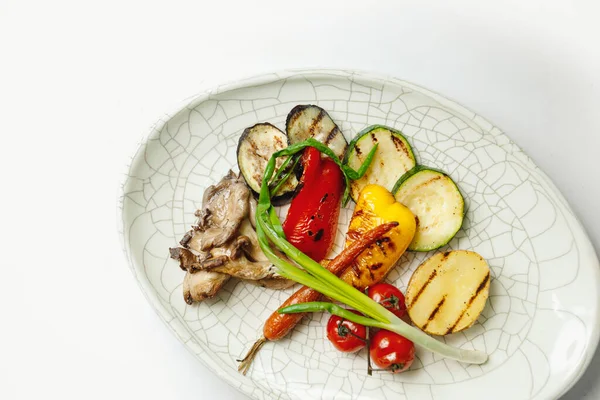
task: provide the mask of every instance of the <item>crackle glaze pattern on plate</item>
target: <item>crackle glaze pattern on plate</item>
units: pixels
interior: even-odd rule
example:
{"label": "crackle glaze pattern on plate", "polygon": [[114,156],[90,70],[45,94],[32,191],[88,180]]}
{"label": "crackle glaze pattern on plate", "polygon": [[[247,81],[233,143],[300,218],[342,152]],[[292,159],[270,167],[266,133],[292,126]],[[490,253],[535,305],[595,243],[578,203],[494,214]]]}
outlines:
{"label": "crackle glaze pattern on plate", "polygon": [[[129,264],[145,295],[173,332],[197,357],[230,384],[254,398],[305,399],[309,398],[414,399],[490,399],[555,399],[576,382],[589,362],[598,341],[598,261],[585,233],[560,193],[543,173],[502,131],[474,113],[432,92],[401,80],[354,72],[310,70],[271,74],[219,87],[195,98],[176,112],[160,120],[144,140],[130,163],[121,198],[122,237]],[[243,128],[265,120],[284,130],[286,115],[296,104],[316,104],[327,110],[349,140],[367,125],[384,124],[401,130],[413,145],[419,163],[442,169],[451,175],[465,195],[467,210],[464,226],[446,248],[475,250],[488,260],[493,276],[488,304],[473,328],[441,339],[455,346],[486,351],[491,357],[484,366],[466,365],[419,350],[409,373],[366,375],[366,350],[352,356],[337,352],[324,337],[325,314],[306,318],[288,338],[264,346],[247,377],[238,374],[236,361],[260,335],[263,321],[290,294],[290,290],[276,292],[232,279],[216,298],[190,307],[183,302],[181,285],[184,274],[168,256],[168,248],[174,246],[194,221],[194,211],[200,207],[203,190],[220,179],[230,168],[236,171],[236,146]],[[413,270],[432,253],[407,253],[387,278],[404,290]],[[353,203],[341,213],[335,251],[340,249],[353,207]]]}

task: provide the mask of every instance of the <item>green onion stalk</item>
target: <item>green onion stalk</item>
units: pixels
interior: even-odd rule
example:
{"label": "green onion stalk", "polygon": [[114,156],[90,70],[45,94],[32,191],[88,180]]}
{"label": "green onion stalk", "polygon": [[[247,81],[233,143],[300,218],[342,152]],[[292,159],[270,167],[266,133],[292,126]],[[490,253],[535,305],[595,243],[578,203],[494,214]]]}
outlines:
{"label": "green onion stalk", "polygon": [[[345,177],[346,187],[343,199],[344,204],[349,200],[349,182],[363,176],[374,157],[376,145],[371,151],[357,172],[346,165],[325,145],[312,138],[310,138],[273,154],[267,164],[263,178],[256,213],[256,226],[258,239],[261,249],[267,257],[277,268],[279,275],[311,288],[332,299],[361,312],[364,316],[355,314],[333,303],[321,302],[302,303],[282,308],[279,312],[284,313],[327,312],[366,326],[388,330],[403,336],[423,348],[448,358],[466,363],[481,364],[487,361],[488,357],[486,353],[479,351],[460,349],[448,345],[430,336],[400,319],[387,309],[360,291],[345,282],[303,253],[287,241],[279,219],[271,202],[271,187],[278,186],[290,175],[289,171],[283,172],[281,167],[272,182],[278,182],[274,185],[269,185],[275,172],[277,158],[287,156],[284,165],[297,163],[297,153],[310,146],[329,156],[341,169]],[[278,255],[272,246],[286,255],[287,259]]]}

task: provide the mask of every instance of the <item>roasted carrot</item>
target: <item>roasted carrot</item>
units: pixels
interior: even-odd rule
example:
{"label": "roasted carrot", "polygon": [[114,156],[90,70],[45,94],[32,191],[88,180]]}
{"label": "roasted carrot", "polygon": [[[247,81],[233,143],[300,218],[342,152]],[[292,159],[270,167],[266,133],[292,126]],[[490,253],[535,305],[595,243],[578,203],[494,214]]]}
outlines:
{"label": "roasted carrot", "polygon": [[[320,293],[308,287],[304,286],[289,297],[277,310],[273,312],[264,325],[263,330],[263,337],[256,341],[243,359],[238,360],[240,363],[238,371],[245,375],[258,351],[268,341],[275,341],[284,337],[295,327],[305,314],[301,313],[297,314],[279,314],[278,309],[295,304],[314,301],[318,301],[322,296]],[[368,231],[360,238],[352,243],[347,247],[337,256],[325,265],[328,270],[334,274],[339,276],[352,264],[353,260],[363,252],[368,247],[375,242],[382,236],[398,225],[398,222],[389,222],[380,225]]]}

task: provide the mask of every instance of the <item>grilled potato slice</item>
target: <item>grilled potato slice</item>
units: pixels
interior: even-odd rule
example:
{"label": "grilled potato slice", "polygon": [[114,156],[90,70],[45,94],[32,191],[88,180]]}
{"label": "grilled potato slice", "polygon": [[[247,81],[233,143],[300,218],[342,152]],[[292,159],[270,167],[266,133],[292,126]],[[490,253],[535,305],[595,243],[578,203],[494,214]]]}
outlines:
{"label": "grilled potato slice", "polygon": [[427,333],[435,335],[444,335],[461,331],[471,326],[477,319],[484,307],[489,294],[490,278],[490,270],[485,260],[475,252],[463,250],[456,250],[434,255],[421,264],[413,274],[409,282],[405,298],[408,313],[414,324]]}

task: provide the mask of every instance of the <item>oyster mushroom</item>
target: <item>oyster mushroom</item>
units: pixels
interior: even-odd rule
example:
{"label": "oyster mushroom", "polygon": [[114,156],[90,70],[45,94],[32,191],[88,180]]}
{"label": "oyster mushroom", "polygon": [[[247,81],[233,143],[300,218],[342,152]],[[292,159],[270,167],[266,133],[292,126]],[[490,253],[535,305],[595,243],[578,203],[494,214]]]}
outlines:
{"label": "oyster mushroom", "polygon": [[202,208],[195,213],[198,218],[197,224],[180,240],[180,247],[170,248],[170,256],[179,262],[180,269],[187,271],[183,282],[184,300],[189,304],[215,296],[219,289],[232,277],[249,281],[261,286],[276,289],[283,289],[289,287],[294,283],[277,274],[274,267],[262,252],[251,220],[255,211],[255,202],[243,180],[230,171],[217,185],[211,186],[204,192]]}
{"label": "oyster mushroom", "polygon": [[217,185],[211,186],[207,188],[203,196],[203,208],[195,213],[198,218],[198,223],[195,228],[204,234],[195,236],[201,239],[199,243],[200,250],[205,251],[213,247],[221,246],[233,237],[243,219],[248,216],[250,192],[242,179],[230,171]]}
{"label": "oyster mushroom", "polygon": [[183,291],[184,301],[188,304],[193,304],[193,302],[199,302],[209,298],[214,297],[221,288],[230,279],[229,275],[219,273],[210,271],[198,271],[194,273],[187,272],[183,282]]}

